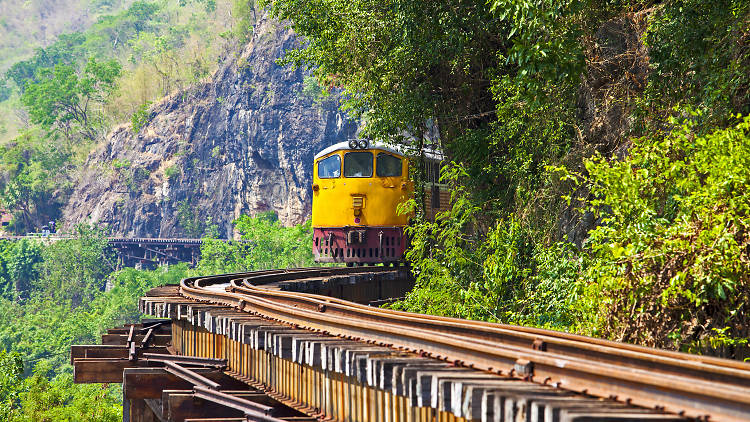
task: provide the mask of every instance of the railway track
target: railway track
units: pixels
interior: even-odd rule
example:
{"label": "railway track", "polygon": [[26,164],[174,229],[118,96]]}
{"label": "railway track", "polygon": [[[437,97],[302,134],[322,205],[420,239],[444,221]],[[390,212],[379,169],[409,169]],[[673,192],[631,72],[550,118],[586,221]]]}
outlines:
{"label": "railway track", "polygon": [[[548,330],[409,313],[372,307],[325,296],[288,291],[288,286],[333,277],[351,276],[358,273],[388,271],[388,268],[363,267],[359,268],[303,268],[190,278],[182,281],[179,287],[180,297],[206,305],[230,308],[289,327],[292,344],[316,343],[303,334],[309,332],[340,339],[339,355],[348,357],[346,349],[370,350],[374,360],[386,350],[398,350],[419,357],[424,373],[435,377],[431,388],[434,404],[453,410],[456,415],[469,419],[492,420],[679,420],[685,418],[715,421],[750,420],[750,365],[742,362],[648,348]],[[381,369],[379,385],[389,385],[393,390],[415,388],[421,383],[409,384],[406,368],[414,363],[411,356],[398,355],[378,364]],[[561,415],[579,415],[578,419],[565,419]],[[384,379],[384,367],[389,367],[389,379]],[[435,390],[450,389],[452,393]]]}

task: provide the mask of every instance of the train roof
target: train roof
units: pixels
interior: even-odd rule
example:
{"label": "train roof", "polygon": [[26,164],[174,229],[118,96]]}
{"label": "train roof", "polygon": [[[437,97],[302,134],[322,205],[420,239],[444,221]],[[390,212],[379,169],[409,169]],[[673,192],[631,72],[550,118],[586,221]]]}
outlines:
{"label": "train roof", "polygon": [[[371,149],[380,150],[403,156],[408,156],[407,150],[402,146],[391,145],[375,141],[368,141],[369,144],[366,149]],[[323,156],[339,150],[354,150],[349,145],[349,140],[340,142],[330,146],[317,153],[314,158],[316,160]],[[426,158],[439,161],[443,159],[443,155],[441,152],[425,148],[425,154]]]}

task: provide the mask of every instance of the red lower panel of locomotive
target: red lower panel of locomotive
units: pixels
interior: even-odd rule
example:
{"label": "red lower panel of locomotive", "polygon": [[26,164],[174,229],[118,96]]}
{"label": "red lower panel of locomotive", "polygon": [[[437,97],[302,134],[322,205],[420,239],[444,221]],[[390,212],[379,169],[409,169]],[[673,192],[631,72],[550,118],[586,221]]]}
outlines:
{"label": "red lower panel of locomotive", "polygon": [[407,245],[407,241],[403,227],[336,227],[332,228],[313,228],[313,251],[316,262],[367,263],[399,262],[403,260],[404,252]]}

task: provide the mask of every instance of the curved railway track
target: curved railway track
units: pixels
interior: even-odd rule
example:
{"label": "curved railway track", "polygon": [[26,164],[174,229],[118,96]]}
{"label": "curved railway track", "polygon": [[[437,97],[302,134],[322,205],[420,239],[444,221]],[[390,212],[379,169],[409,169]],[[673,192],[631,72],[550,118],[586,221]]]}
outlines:
{"label": "curved railway track", "polygon": [[227,306],[303,329],[418,353],[423,356],[450,362],[457,366],[537,383],[693,418],[714,421],[737,421],[750,419],[750,365],[742,362],[654,349],[549,330],[409,313],[372,307],[325,296],[284,291],[277,287],[281,283],[377,271],[377,267],[355,268],[302,268],[189,278],[182,281],[179,290],[181,296],[193,300]]}

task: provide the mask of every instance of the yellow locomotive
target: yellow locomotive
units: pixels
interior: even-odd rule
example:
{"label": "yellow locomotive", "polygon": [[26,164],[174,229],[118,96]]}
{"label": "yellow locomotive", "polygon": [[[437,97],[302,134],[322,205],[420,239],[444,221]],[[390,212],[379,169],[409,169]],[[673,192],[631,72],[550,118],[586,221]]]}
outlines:
{"label": "yellow locomotive", "polygon": [[[312,225],[313,229],[313,251],[316,262],[343,262],[349,264],[395,263],[402,261],[407,242],[404,230],[410,216],[397,214],[397,206],[413,196],[414,184],[409,178],[409,158],[393,147],[360,139],[335,144],[318,153],[314,160]],[[429,154],[427,168],[428,181],[431,186],[426,193],[427,215],[433,214],[448,205],[448,192],[438,184],[439,158],[434,154]]]}

